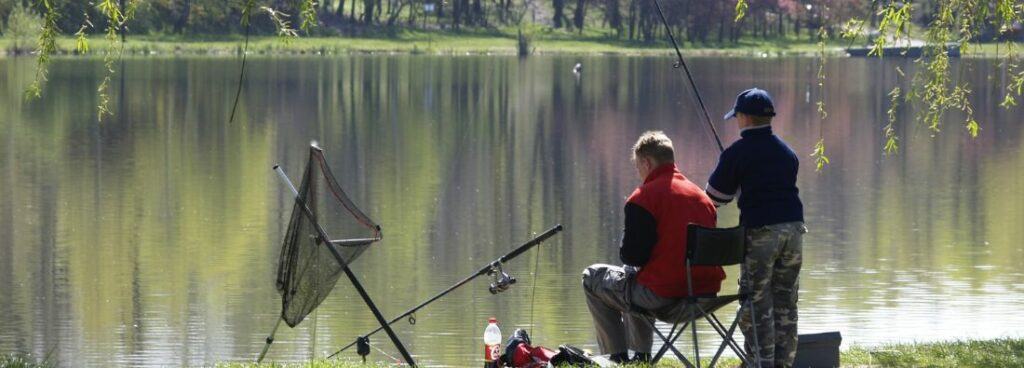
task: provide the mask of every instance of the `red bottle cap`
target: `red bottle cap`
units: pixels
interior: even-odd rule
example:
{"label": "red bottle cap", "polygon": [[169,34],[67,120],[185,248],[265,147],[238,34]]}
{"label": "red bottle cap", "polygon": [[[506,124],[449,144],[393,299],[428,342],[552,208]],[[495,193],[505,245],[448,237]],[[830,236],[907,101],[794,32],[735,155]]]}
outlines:
{"label": "red bottle cap", "polygon": [[488,321],[490,323],[495,323],[495,324],[497,323],[497,319],[494,317],[490,317]]}

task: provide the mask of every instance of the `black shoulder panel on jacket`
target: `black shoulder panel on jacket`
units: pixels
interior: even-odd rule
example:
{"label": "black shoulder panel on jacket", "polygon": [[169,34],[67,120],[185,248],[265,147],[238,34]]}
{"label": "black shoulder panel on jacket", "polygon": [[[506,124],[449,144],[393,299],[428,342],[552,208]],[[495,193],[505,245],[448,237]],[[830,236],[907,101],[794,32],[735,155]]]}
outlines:
{"label": "black shoulder panel on jacket", "polygon": [[625,206],[624,210],[625,214],[625,223],[621,247],[620,248],[620,257],[624,264],[640,267],[644,266],[648,261],[657,242],[657,224],[653,215],[641,206],[634,203],[628,202]]}

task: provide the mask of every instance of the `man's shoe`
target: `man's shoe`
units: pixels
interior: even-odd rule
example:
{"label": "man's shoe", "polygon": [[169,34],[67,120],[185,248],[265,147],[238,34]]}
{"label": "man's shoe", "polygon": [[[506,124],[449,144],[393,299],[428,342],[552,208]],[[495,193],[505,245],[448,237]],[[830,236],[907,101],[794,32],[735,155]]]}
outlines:
{"label": "man's shoe", "polygon": [[633,363],[647,363],[647,364],[651,363],[652,359],[652,357],[651,353],[644,353],[636,352],[630,362]]}
{"label": "man's shoe", "polygon": [[621,352],[623,353],[619,353],[611,354],[608,359],[614,363],[619,364],[629,363],[630,361],[628,354],[628,352]]}

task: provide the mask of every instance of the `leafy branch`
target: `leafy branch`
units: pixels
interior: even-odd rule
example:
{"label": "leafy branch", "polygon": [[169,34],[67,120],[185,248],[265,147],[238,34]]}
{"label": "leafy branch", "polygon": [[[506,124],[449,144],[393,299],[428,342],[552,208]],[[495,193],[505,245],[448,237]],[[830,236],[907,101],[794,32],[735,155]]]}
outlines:
{"label": "leafy branch", "polygon": [[116,71],[114,64],[123,54],[124,43],[118,36],[118,32],[122,31],[130,16],[134,16],[135,1],[130,1],[123,11],[117,3],[113,0],[103,0],[98,6],[99,10],[108,20],[105,38],[112,45],[119,45],[120,47],[116,55],[108,51],[104,56],[104,65],[106,72],[104,77],[97,89],[100,101],[97,107],[97,120],[102,122],[105,116],[112,116],[113,114],[109,107],[110,101],[110,86],[112,78]]}
{"label": "leafy branch", "polygon": [[817,34],[819,39],[818,45],[818,67],[817,75],[818,99],[816,103],[817,111],[822,122],[819,128],[819,139],[815,146],[811,156],[815,160],[816,166],[816,171],[820,171],[831,162],[825,151],[824,136],[824,120],[828,118],[828,113],[826,109],[824,92],[825,88],[826,74],[825,70],[827,62],[827,57],[825,47],[825,40],[829,34],[823,24],[819,29]]}
{"label": "leafy branch", "polygon": [[313,0],[301,0],[299,11],[299,16],[301,20],[300,29],[308,35],[312,28],[316,27],[318,23],[316,7],[317,3]]}
{"label": "leafy branch", "polygon": [[830,163],[830,159],[828,157],[825,153],[825,146],[823,138],[819,138],[814,147],[813,151],[811,155],[814,158],[816,167],[816,171],[821,171],[824,167]]}
{"label": "leafy branch", "polygon": [[736,15],[733,22],[740,22],[746,15],[749,9],[749,5],[746,0],[738,0],[735,7],[735,11]]}
{"label": "leafy branch", "polygon": [[33,82],[27,88],[25,92],[25,98],[28,100],[40,98],[42,94],[42,84],[47,81],[48,71],[48,66],[52,55],[56,50],[56,42],[58,13],[51,0],[39,0],[40,4],[44,10],[43,26],[38,41],[38,50],[37,65]]}
{"label": "leafy branch", "polygon": [[278,36],[286,43],[290,42],[293,39],[298,37],[298,31],[292,27],[290,22],[288,19],[291,15],[280,11],[275,10],[267,6],[263,6],[259,8],[266,12],[276,27]]}
{"label": "leafy branch", "polygon": [[[883,133],[886,140],[883,150],[886,155],[898,152],[899,148],[898,142],[899,138],[896,133],[894,127],[897,121],[897,114],[900,106],[900,102],[902,95],[902,90],[897,81],[897,85],[888,94],[890,101],[889,107],[887,110],[887,124],[883,129]],[[901,68],[897,67],[898,81],[905,76]]]}

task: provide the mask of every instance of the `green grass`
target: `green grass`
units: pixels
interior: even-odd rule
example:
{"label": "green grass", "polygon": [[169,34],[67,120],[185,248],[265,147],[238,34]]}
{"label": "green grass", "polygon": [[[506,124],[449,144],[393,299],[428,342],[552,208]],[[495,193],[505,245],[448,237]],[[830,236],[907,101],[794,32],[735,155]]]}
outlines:
{"label": "green grass", "polygon": [[[468,33],[437,33],[414,31],[404,31],[389,37],[364,37],[356,38],[334,37],[296,38],[287,40],[276,37],[252,37],[249,48],[251,53],[269,55],[381,53],[430,54],[452,55],[459,54],[486,54],[515,55],[517,45],[515,35]],[[532,35],[530,47],[535,54],[600,54],[659,55],[671,53],[670,45],[659,42],[651,43],[633,42],[611,38],[585,37],[577,39]],[[135,36],[128,38],[124,48],[125,53],[131,55],[199,55],[232,56],[241,53],[243,39],[234,37],[201,40],[160,37]],[[736,44],[714,45],[685,45],[688,54],[717,55],[759,55],[766,53],[771,55],[812,54],[816,51],[815,45],[789,41],[742,41]],[[100,55],[110,51],[117,51],[116,46],[99,37],[94,37],[89,40],[90,53]],[[70,37],[61,37],[57,41],[59,54],[73,54],[75,49],[75,40]],[[0,39],[0,49],[11,50],[14,42]]]}
{"label": "green grass", "polygon": [[31,356],[15,354],[2,354],[0,357],[0,368],[48,368],[53,367],[53,364],[48,363],[45,359],[41,360],[38,360]]}
{"label": "green grass", "polygon": [[845,352],[842,357],[844,365],[892,367],[1024,367],[1024,339],[996,339],[980,341],[961,341],[919,344],[896,344],[869,349],[863,348],[853,348]]}
{"label": "green grass", "polygon": [[[461,54],[516,54],[516,28],[493,30],[437,31],[403,30],[370,33],[357,37],[305,37],[286,39],[270,36],[253,37],[250,41],[250,53],[267,55],[381,53],[434,54],[448,55]],[[665,39],[648,43],[617,38],[609,30],[595,29],[579,33],[534,26],[523,32],[531,39],[530,48],[537,54],[598,54],[663,55],[671,52],[671,46]],[[210,36],[136,35],[128,37],[123,50],[129,55],[199,55],[232,56],[240,54],[244,39],[238,35]],[[817,55],[818,44],[805,34],[800,37],[792,36],[772,39],[744,38],[735,43],[682,43],[687,55],[766,56]],[[110,43],[101,36],[89,37],[89,54],[98,55],[117,50],[119,46]],[[63,36],[58,39],[58,54],[74,54],[76,43],[73,37]],[[841,40],[831,40],[826,43],[826,51],[829,55],[840,56],[845,55],[843,49],[851,43]],[[994,55],[999,45],[983,44],[969,50],[973,54]],[[12,54],[14,41],[3,37],[0,41],[0,49]],[[1019,45],[1017,53],[1024,51],[1024,45]],[[34,42],[28,42],[28,48],[34,48]]]}
{"label": "green grass", "polygon": [[[1024,367],[1024,339],[996,339],[980,341],[960,341],[912,344],[894,344],[873,348],[853,347],[843,352],[841,360],[844,367]],[[295,364],[276,364],[270,363],[259,365],[248,363],[227,363],[216,365],[222,368],[268,368],[272,367],[345,368],[375,367],[380,365],[363,365],[352,361],[334,360],[323,360],[311,363]],[[717,366],[734,367],[739,365],[738,359],[726,359]],[[683,367],[678,362],[665,360],[657,367]],[[644,368],[644,365],[633,365],[629,367]]]}
{"label": "green grass", "polygon": [[[873,348],[852,347],[842,353],[841,361],[844,367],[1024,367],[1024,339],[996,339],[992,340],[972,340],[929,343],[915,343],[887,345]],[[309,363],[294,363],[290,364],[272,363],[225,362],[215,365],[219,368],[351,368],[384,367],[383,363],[366,365],[352,360],[319,360]],[[41,363],[28,355],[0,355],[0,368],[47,368],[53,365],[45,362]],[[725,367],[735,367],[740,363],[735,359],[726,359],[718,366]],[[682,367],[678,362],[665,360],[657,367]],[[641,365],[632,365],[636,368],[645,368]]]}

